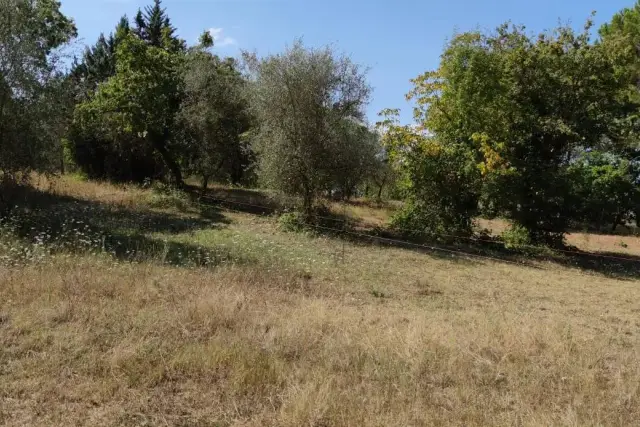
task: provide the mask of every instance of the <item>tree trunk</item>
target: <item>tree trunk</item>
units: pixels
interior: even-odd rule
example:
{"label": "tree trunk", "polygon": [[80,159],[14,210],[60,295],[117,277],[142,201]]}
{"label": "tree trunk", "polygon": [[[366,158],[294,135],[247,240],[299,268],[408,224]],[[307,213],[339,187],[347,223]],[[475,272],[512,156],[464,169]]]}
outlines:
{"label": "tree trunk", "polygon": [[65,147],[63,143],[61,143],[60,158],[60,170],[62,175],[64,175],[66,173],[65,166]]}
{"label": "tree trunk", "polygon": [[203,193],[207,189],[209,180],[209,175],[203,175],[202,178],[201,183]]}
{"label": "tree trunk", "polygon": [[380,203],[381,201],[381,197],[383,189],[386,184],[388,179],[388,175],[385,173],[380,183],[379,184],[377,180],[375,180],[375,183],[378,187],[377,202]]}
{"label": "tree trunk", "polygon": [[1,92],[0,101],[0,142],[3,141],[4,135],[4,114],[5,106],[8,101],[9,89],[4,89],[4,81],[0,79],[0,94]]}
{"label": "tree trunk", "polygon": [[622,215],[618,214],[614,219],[614,222],[612,226],[611,232],[614,233],[616,230],[618,225],[621,221],[621,219]]}
{"label": "tree trunk", "polygon": [[305,217],[305,221],[310,221],[312,214],[313,202],[313,198],[311,194],[311,190],[308,184],[304,182],[303,187],[303,213]]}
{"label": "tree trunk", "polygon": [[159,153],[162,156],[163,160],[173,176],[175,184],[178,188],[184,188],[184,183],[180,167],[166,147],[166,143],[168,139],[168,130],[165,129],[162,135],[151,136],[151,141],[154,147]]}

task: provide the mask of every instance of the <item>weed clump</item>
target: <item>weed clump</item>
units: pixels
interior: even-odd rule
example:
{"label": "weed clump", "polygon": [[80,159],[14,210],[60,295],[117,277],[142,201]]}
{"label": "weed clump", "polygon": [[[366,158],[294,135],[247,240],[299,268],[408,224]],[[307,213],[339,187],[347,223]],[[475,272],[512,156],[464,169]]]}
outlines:
{"label": "weed clump", "polygon": [[302,213],[293,211],[294,212],[286,212],[281,215],[278,219],[278,224],[279,228],[283,231],[290,232],[300,232],[304,231],[308,229],[309,225]]}

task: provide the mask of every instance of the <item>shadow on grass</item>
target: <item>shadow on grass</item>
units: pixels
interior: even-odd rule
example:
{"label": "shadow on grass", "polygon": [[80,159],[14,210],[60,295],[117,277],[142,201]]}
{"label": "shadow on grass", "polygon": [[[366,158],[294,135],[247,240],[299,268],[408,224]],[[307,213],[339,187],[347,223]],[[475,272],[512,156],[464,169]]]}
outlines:
{"label": "shadow on grass", "polygon": [[388,209],[392,210],[400,208],[400,203],[392,201],[384,200],[379,201],[374,199],[352,199],[344,201],[345,204],[349,206],[360,207],[375,209]]}
{"label": "shadow on grass", "polygon": [[627,254],[623,255],[617,253],[605,252],[588,252],[576,250],[563,253],[558,256],[554,257],[551,261],[568,266],[572,266],[584,270],[603,274],[612,277],[619,278],[640,279],[640,256]]}
{"label": "shadow on grass", "polygon": [[233,188],[209,188],[203,191],[202,189],[194,186],[188,186],[186,190],[192,198],[197,200],[204,205],[212,207],[220,206],[229,209],[252,214],[265,215],[269,215],[284,209],[282,201],[278,201],[261,192],[256,190]]}
{"label": "shadow on grass", "polygon": [[53,253],[67,251],[78,253],[107,253],[119,260],[138,262],[149,261],[178,266],[214,266],[226,263],[247,263],[255,261],[238,257],[227,248],[205,248],[187,243],[167,240],[150,236],[155,233],[169,235],[192,232],[203,229],[220,228],[229,223],[225,216],[217,209],[208,207],[203,218],[165,212],[133,210],[92,201],[40,191],[32,188],[24,188],[20,198],[20,204],[11,214],[9,223],[16,237],[26,243],[38,243]]}
{"label": "shadow on grass", "polygon": [[[272,197],[258,190],[231,188],[210,188],[204,191],[200,187],[191,186],[186,188],[192,198],[200,203],[205,211],[207,207],[218,208],[222,208],[245,213],[261,215],[271,215],[292,210],[296,205],[296,201],[294,197],[286,197],[282,196],[277,198]],[[316,209],[314,215],[319,221],[320,225],[331,227],[341,227],[344,222],[353,222],[353,218],[343,214],[335,212],[326,207],[321,207]]]}
{"label": "shadow on grass", "polygon": [[[428,239],[410,239],[386,229],[363,228],[356,230],[344,226],[346,217],[329,211],[320,213],[312,227],[316,232],[338,239],[343,239],[357,244],[400,247],[426,253],[436,257],[462,263],[475,263],[485,260],[503,261],[538,269],[542,268],[539,262],[547,262],[567,267],[575,268],[619,279],[640,279],[640,256],[601,252],[589,252],[572,249],[564,251],[556,251],[543,249],[522,251],[505,248],[503,243],[498,241],[472,242],[454,238],[448,241]],[[197,198],[203,206],[203,212],[220,208],[260,215],[269,215],[283,210],[284,206],[261,192],[255,190],[220,188],[203,191],[192,186],[189,191],[193,198]],[[370,206],[371,202],[363,201],[348,202],[356,206]]]}
{"label": "shadow on grass", "polygon": [[[640,279],[640,256],[603,252],[587,252],[572,248],[557,250],[546,248],[511,249],[505,247],[503,242],[496,240],[473,240],[451,237],[447,241],[423,239],[411,241],[411,245],[419,244],[433,248],[432,250],[447,252],[456,252],[461,256],[475,257],[479,259],[484,258],[523,265],[533,268],[542,268],[540,263],[545,262],[595,273],[618,279]],[[375,234],[384,238],[403,240],[407,239],[387,231],[377,229]]]}
{"label": "shadow on grass", "polygon": [[[322,212],[311,226],[318,233],[360,244],[399,247],[426,253],[436,257],[463,263],[476,263],[485,260],[503,261],[538,269],[542,268],[539,262],[548,262],[621,279],[640,279],[640,257],[631,255],[623,255],[612,253],[588,252],[576,250],[559,251],[545,250],[521,251],[505,248],[503,242],[493,241],[472,242],[454,238],[447,241],[428,239],[411,239],[384,229],[344,229],[345,217],[331,212]],[[208,190],[200,199],[200,202],[213,208],[218,206],[248,213],[264,215],[274,213],[283,208],[258,191],[236,189]],[[368,205],[365,201],[354,205]]]}
{"label": "shadow on grass", "polygon": [[365,245],[381,247],[394,247],[429,255],[434,258],[445,260],[464,265],[476,265],[486,261],[514,263],[536,269],[542,268],[531,260],[514,254],[501,253],[470,245],[422,239],[409,239],[379,228],[372,230],[357,229],[331,230],[324,228],[319,228],[319,233],[326,236],[360,245]]}

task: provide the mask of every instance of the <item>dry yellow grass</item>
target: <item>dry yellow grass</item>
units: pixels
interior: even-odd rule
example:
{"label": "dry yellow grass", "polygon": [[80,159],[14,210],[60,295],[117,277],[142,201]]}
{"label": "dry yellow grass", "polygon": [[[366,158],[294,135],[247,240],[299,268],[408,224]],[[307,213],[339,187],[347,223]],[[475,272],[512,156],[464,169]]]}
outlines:
{"label": "dry yellow grass", "polygon": [[144,201],[148,199],[150,193],[137,186],[121,184],[119,185],[105,182],[85,181],[80,181],[72,176],[64,176],[53,179],[48,179],[37,175],[34,181],[34,186],[41,190],[56,194],[73,197],[80,200],[91,201],[100,201],[100,203],[126,208],[137,208],[144,205]]}
{"label": "dry yellow grass", "polygon": [[401,203],[392,201],[387,201],[379,203],[371,200],[361,199],[357,199],[344,203],[333,202],[330,207],[333,212],[337,214],[345,214],[349,217],[358,220],[363,226],[367,227],[386,226],[395,212],[399,209]]}
{"label": "dry yellow grass", "polygon": [[[640,424],[640,281],[614,279],[548,264],[536,264],[535,268],[478,260],[448,259],[397,249],[346,243],[344,264],[331,257],[342,250],[342,243],[323,238],[279,232],[269,219],[259,219],[247,214],[229,213],[226,229],[203,229],[166,238],[195,240],[202,245],[236,244],[248,256],[265,256],[273,249],[276,258],[213,268],[169,267],[153,259],[137,263],[122,262],[106,254],[98,256],[58,254],[38,263],[0,269],[0,426],[84,425],[235,426],[330,426],[513,425],[624,426]],[[299,262],[281,263],[274,260],[282,253],[298,254]],[[81,184],[70,184],[73,190],[91,198]],[[105,197],[96,187],[97,198]]]}

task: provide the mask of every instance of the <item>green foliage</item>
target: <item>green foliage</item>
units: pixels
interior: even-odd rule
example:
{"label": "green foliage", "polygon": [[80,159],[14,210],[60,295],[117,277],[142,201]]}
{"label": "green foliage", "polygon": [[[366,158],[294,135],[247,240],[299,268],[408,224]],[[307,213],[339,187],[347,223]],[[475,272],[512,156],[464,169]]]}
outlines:
{"label": "green foliage", "polygon": [[506,230],[501,234],[501,238],[504,243],[505,247],[509,249],[526,249],[532,244],[529,234],[528,230],[521,226],[517,224],[513,224],[510,228]]}
{"label": "green foliage", "polygon": [[238,70],[236,62],[231,58],[221,59],[201,46],[192,50],[187,54],[183,74],[184,97],[179,114],[180,125],[186,130],[182,153],[187,171],[191,174],[201,177],[203,186],[212,178],[219,180],[228,180],[235,184],[242,183],[253,162],[253,153],[243,134],[250,130],[250,119],[247,102],[244,95],[245,81]]}
{"label": "green foliage", "polygon": [[180,70],[182,57],[165,49],[148,45],[131,34],[127,34],[118,45],[116,67],[116,74],[100,86],[90,99],[77,107],[75,117],[75,125],[88,134],[97,135],[99,140],[112,142],[130,148],[129,144],[140,144],[144,152],[150,146],[162,158],[166,166],[170,170],[177,185],[182,185],[182,176],[180,168],[169,149],[169,142],[180,100]]}
{"label": "green foliage", "polygon": [[136,182],[141,183],[146,179],[160,179],[165,175],[166,169],[160,156],[149,143],[135,135],[119,135],[107,134],[100,125],[100,116],[96,116],[94,120],[78,121],[79,110],[75,111],[76,120],[72,125],[68,136],[70,143],[68,147],[70,156],[79,170],[92,179],[105,179],[118,182]]}
{"label": "green foliage", "polygon": [[214,41],[213,36],[212,36],[210,31],[206,31],[201,34],[201,35],[199,39],[200,46],[206,49],[211,49],[214,45]]}
{"label": "green foliage", "polygon": [[303,231],[307,228],[305,218],[303,214],[299,212],[286,212],[278,217],[278,224],[281,230],[289,232],[299,232]]}
{"label": "green foliage", "polygon": [[340,162],[346,158],[345,150],[351,149],[353,140],[349,123],[356,123],[364,116],[363,109],[370,91],[365,81],[364,73],[349,58],[335,55],[331,49],[307,49],[298,41],[283,53],[260,59],[251,55],[245,56],[250,72],[250,104],[258,125],[253,138],[259,157],[259,172],[263,183],[270,187],[301,198],[305,212],[310,212],[318,195],[324,190],[334,187],[337,166],[344,172]]}
{"label": "green foliage", "polygon": [[162,49],[148,46],[138,39],[130,35],[121,41],[117,54],[116,74],[101,86],[92,100],[85,108],[90,113],[99,114],[104,112],[107,117],[105,124],[109,131],[113,129],[110,125],[115,125],[115,132],[139,134],[145,133],[158,134],[162,133],[172,121],[171,116],[177,102],[177,89],[179,84],[178,69],[180,62],[179,58]]}
{"label": "green foliage", "polygon": [[[600,29],[601,42],[605,47],[615,61],[616,68],[621,76],[631,81],[633,84],[625,94],[637,103],[640,99],[640,93],[638,90],[638,83],[640,83],[640,52],[637,50],[640,45],[640,2],[636,2],[632,7],[624,9],[614,15],[609,23],[605,23]],[[632,117],[637,117],[637,111],[630,111]]]}
{"label": "green foliage", "polygon": [[383,167],[378,159],[381,152],[380,136],[362,123],[349,120],[344,120],[336,126],[343,142],[339,146],[329,165],[331,175],[326,188],[327,193],[348,199],[354,196],[359,186],[376,173],[378,169]]}
{"label": "green foliage", "polygon": [[613,16],[610,22],[603,24],[599,31],[600,36],[604,39],[612,38],[618,36],[627,36],[631,39],[629,41],[637,45],[640,43],[640,2],[636,2],[632,7],[624,8]]}
{"label": "green foliage", "polygon": [[402,197],[398,187],[400,174],[391,161],[385,148],[381,146],[374,157],[373,164],[368,174],[365,179],[363,192],[365,197],[372,198],[378,203],[381,203],[383,199],[394,199]]}
{"label": "green foliage", "polygon": [[569,172],[572,179],[576,212],[574,217],[577,222],[594,226],[600,229],[605,225],[611,227],[614,231],[618,224],[626,224],[633,219],[635,210],[640,206],[640,184],[637,180],[638,176],[637,166],[634,168],[632,163],[625,159],[601,152],[591,152],[585,154],[569,167]]}
{"label": "green foliage", "polygon": [[187,210],[191,205],[191,200],[188,194],[174,186],[161,183],[154,183],[152,187],[152,196],[148,203],[150,207],[165,209],[169,209],[173,208],[182,211]]}
{"label": "green foliage", "polygon": [[175,53],[185,50],[185,42],[174,35],[176,30],[172,25],[170,19],[166,13],[166,9],[162,8],[162,0],[154,0],[153,5],[145,7],[145,12],[139,10],[134,19],[135,27],[133,31],[137,38],[143,41],[153,47],[163,48]]}
{"label": "green foliage", "polygon": [[27,178],[30,171],[35,170],[47,172],[58,170],[62,162],[60,141],[68,121],[71,99],[69,90],[61,70],[63,48],[76,34],[74,23],[60,12],[60,2],[49,0],[32,1],[24,0],[0,0],[0,187],[0,209],[6,204],[10,204],[8,187],[14,187],[18,180]]}
{"label": "green foliage", "polygon": [[75,118],[69,137],[72,142],[75,161],[89,176],[108,179],[142,181],[147,178],[160,178],[169,170],[176,185],[182,185],[182,174],[179,162],[172,150],[178,145],[175,136],[180,131],[176,127],[176,116],[181,102],[181,70],[184,53],[184,42],[175,36],[175,31],[159,0],[146,9],[145,13],[139,12],[131,30],[126,17],[122,18],[114,33],[107,38],[101,36],[94,47],[86,50],[83,61],[72,69],[72,76],[83,95],[75,113]]}
{"label": "green foliage", "polygon": [[102,33],[99,37],[95,45],[91,47],[86,47],[81,62],[74,63],[70,76],[77,86],[78,96],[85,97],[94,92],[98,85],[114,75],[116,71],[116,51],[120,41],[130,32],[129,23],[126,16],[123,16],[117,26],[115,32],[106,37]]}
{"label": "green foliage", "polygon": [[64,173],[72,173],[78,170],[77,164],[75,163],[72,144],[68,139],[64,138],[61,140],[62,150],[62,168]]}
{"label": "green foliage", "polygon": [[570,222],[570,203],[571,185],[567,171],[568,161],[577,150],[622,143],[628,134],[625,120],[630,101],[621,95],[629,88],[629,80],[617,71],[615,58],[604,45],[591,43],[589,37],[590,21],[582,33],[575,33],[570,27],[559,27],[555,31],[534,37],[527,35],[522,27],[503,25],[490,35],[475,32],[456,35],[445,50],[440,67],[415,79],[415,88],[410,95],[417,103],[415,114],[419,129],[430,131],[445,146],[465,146],[472,151],[483,177],[482,202],[486,208],[507,217],[528,230],[532,242],[559,243]]}
{"label": "green foliage", "polygon": [[[71,126],[68,136],[69,143],[67,149],[72,160],[82,173],[91,178],[119,181],[129,181],[142,182],[145,178],[163,176],[162,161],[154,154],[152,149],[143,143],[137,142],[131,137],[109,135],[101,129],[101,117],[96,115],[95,120],[82,121],[76,120]],[[81,62],[75,62],[69,77],[76,87],[76,96],[80,105],[87,102],[94,96],[98,85],[105,82],[116,74],[116,52],[122,40],[130,35],[130,27],[127,17],[123,15],[114,32],[107,37],[101,34],[94,46],[86,48]],[[79,111],[75,111],[78,118]]]}
{"label": "green foliage", "polygon": [[386,120],[379,123],[385,146],[389,153],[390,160],[398,170],[401,177],[402,187],[406,202],[401,212],[392,219],[392,225],[408,234],[424,235],[424,233],[470,235],[473,231],[473,218],[477,215],[480,186],[480,173],[476,165],[473,154],[469,148],[461,144],[443,144],[434,138],[418,132],[409,126],[400,126],[394,117],[395,112],[391,111],[386,113]]}

